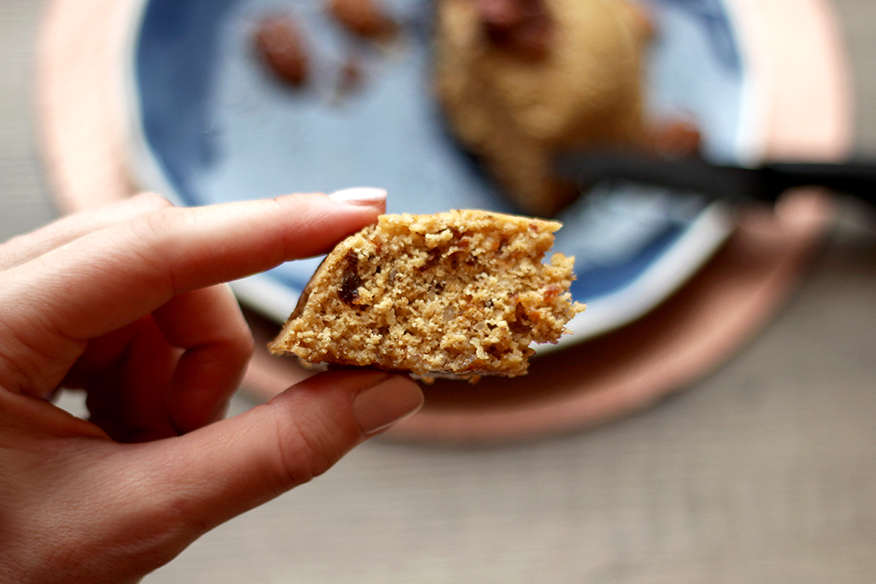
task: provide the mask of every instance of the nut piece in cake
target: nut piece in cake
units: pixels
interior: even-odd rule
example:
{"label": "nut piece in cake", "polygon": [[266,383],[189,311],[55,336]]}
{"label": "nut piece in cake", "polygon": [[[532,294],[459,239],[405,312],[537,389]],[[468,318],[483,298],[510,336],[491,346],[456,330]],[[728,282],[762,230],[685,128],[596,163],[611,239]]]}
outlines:
{"label": "nut piece in cake", "polygon": [[383,215],[377,223],[342,241],[323,261],[299,299],[298,305],[269,349],[275,353],[292,353],[308,363],[365,366],[394,371],[408,371],[425,378],[436,376],[475,379],[482,375],[518,376],[526,373],[533,343],[557,343],[568,322],[585,307],[573,301],[568,289],[573,279],[573,259],[555,252],[548,263],[541,262],[553,244],[558,222],[466,209],[431,215]]}

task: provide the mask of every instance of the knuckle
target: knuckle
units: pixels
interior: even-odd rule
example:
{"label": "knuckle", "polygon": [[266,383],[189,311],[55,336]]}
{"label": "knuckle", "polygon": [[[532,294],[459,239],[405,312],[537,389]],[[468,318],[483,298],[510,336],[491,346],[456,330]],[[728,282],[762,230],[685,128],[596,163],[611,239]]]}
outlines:
{"label": "knuckle", "polygon": [[173,204],[166,198],[153,192],[146,192],[135,195],[130,199],[130,203],[136,207],[145,211],[158,211],[173,207]]}
{"label": "knuckle", "polygon": [[123,237],[129,241],[120,246],[138,258],[136,265],[153,272],[161,277],[174,293],[182,292],[182,287],[178,281],[180,267],[188,257],[184,243],[185,237],[194,227],[195,215],[186,210],[172,207],[165,208],[146,214],[128,224]]}
{"label": "knuckle", "polygon": [[134,222],[133,227],[135,234],[145,238],[151,237],[160,240],[164,240],[170,234],[175,232],[181,225],[184,215],[181,210],[170,206],[164,206],[156,209],[154,213],[149,213],[144,215]]}

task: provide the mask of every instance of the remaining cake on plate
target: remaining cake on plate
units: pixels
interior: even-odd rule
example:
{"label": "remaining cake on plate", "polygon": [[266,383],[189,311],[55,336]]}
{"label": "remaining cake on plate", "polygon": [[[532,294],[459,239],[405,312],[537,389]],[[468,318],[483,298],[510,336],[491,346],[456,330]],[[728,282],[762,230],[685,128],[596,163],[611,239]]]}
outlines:
{"label": "remaining cake on plate", "polygon": [[647,16],[629,0],[438,0],[435,47],[435,87],[453,132],[467,149],[474,153],[522,211],[529,214],[552,215],[579,194],[573,186],[553,179],[552,158],[565,150],[609,145],[648,146],[650,138],[645,120],[642,63],[651,28]]}
{"label": "remaining cake on plate", "polygon": [[308,363],[374,367],[387,370],[408,371],[423,377],[444,376],[474,379],[482,375],[516,376],[526,373],[533,343],[555,343],[565,331],[565,324],[585,307],[573,301],[568,289],[573,279],[573,259],[556,252],[547,263],[542,263],[560,223],[484,211],[466,210],[426,215],[383,215],[377,223],[344,240],[327,256],[303,292],[297,306],[270,348],[273,353],[292,353]]}

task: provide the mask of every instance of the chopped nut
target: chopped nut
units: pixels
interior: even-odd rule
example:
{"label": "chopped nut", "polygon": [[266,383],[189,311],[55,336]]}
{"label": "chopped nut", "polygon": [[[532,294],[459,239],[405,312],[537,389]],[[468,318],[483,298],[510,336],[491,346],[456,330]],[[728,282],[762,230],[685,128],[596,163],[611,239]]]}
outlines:
{"label": "chopped nut", "polygon": [[328,11],[339,23],[350,32],[356,35],[373,40],[386,40],[392,37],[397,31],[398,25],[386,12],[383,6],[376,0],[329,0]]}
{"label": "chopped nut", "polygon": [[259,25],[255,34],[254,41],[256,48],[272,72],[281,80],[295,87],[301,87],[306,81],[309,74],[309,62],[308,53],[302,33],[296,21],[291,16],[273,16],[264,19]]}

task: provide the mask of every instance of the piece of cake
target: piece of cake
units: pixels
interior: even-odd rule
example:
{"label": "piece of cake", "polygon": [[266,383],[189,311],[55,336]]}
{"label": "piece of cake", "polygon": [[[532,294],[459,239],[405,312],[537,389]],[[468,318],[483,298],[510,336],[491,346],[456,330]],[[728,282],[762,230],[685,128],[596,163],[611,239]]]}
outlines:
{"label": "piece of cake", "polygon": [[575,186],[553,179],[553,158],[562,152],[593,147],[620,146],[647,147],[650,139],[644,113],[643,59],[652,28],[640,8],[626,0],[438,0],[436,4],[435,89],[454,135],[476,157],[523,213],[551,216],[579,195]]}
{"label": "piece of cake", "polygon": [[386,370],[411,372],[422,377],[456,377],[472,379],[482,375],[518,376],[526,373],[533,343],[557,343],[569,320],[585,308],[572,300],[568,289],[573,279],[573,259],[556,252],[547,263],[541,263],[554,241],[553,233],[562,226],[556,222],[475,210],[467,210],[425,215],[383,215],[377,223],[342,241],[324,260],[301,295],[298,305],[269,349],[275,353],[292,353],[307,363],[373,367]]}

